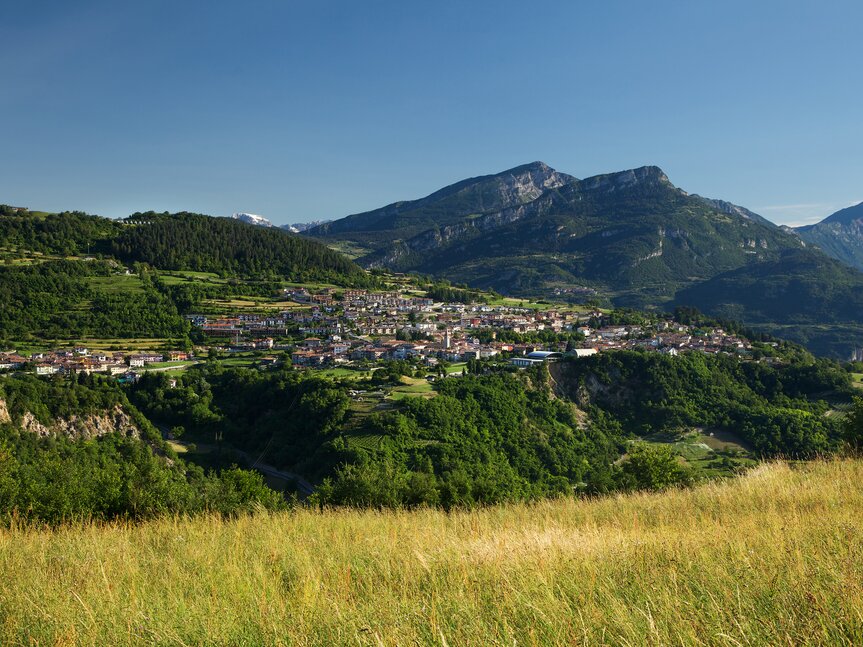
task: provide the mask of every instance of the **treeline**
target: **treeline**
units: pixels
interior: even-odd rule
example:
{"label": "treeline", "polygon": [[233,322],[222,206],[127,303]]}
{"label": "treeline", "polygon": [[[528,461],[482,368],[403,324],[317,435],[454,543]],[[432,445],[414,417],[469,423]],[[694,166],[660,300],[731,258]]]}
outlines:
{"label": "treeline", "polygon": [[571,350],[574,344],[584,340],[584,335],[574,331],[558,332],[550,328],[522,333],[507,329],[481,329],[471,332],[472,336],[478,338],[481,343],[490,343],[494,341],[517,344],[537,343],[552,344],[563,343],[568,345],[567,350]]}
{"label": "treeline", "polygon": [[146,274],[141,275],[141,289],[134,291],[119,291],[101,290],[94,287],[92,279],[116,276],[119,269],[112,261],[54,261],[22,266],[0,266],[0,333],[6,339],[25,339],[35,335],[44,339],[63,339],[73,337],[131,338],[138,337],[186,337],[190,326],[178,313],[176,306],[154,286]]}
{"label": "treeline", "polygon": [[[0,523],[7,523],[14,519],[52,524],[83,519],[142,519],[164,514],[189,514],[203,512],[230,514],[262,508],[278,509],[286,505],[283,496],[267,488],[259,474],[238,469],[206,473],[199,467],[185,463],[164,444],[155,429],[128,401],[115,382],[97,377],[41,379],[31,376],[0,379],[0,398],[7,406],[9,417],[0,427]],[[57,419],[109,411],[120,405],[133,419],[141,433],[140,438],[114,433],[90,440],[78,440],[61,436],[41,437],[33,433],[20,431],[18,424],[24,414],[31,413],[46,425]]]}
{"label": "treeline", "polygon": [[852,389],[848,373],[835,363],[824,359],[773,365],[743,361],[724,355],[712,356],[694,352],[675,357],[650,352],[622,351],[596,355],[561,364],[564,382],[572,398],[585,408],[594,407],[617,420],[627,432],[643,436],[658,432],[674,432],[693,427],[718,428],[736,433],[760,455],[805,458],[834,451],[842,440],[838,417],[824,415],[830,408],[826,398],[850,400]]}
{"label": "treeline", "polygon": [[375,281],[353,262],[319,243],[292,235],[282,230],[257,227],[227,218],[215,218],[186,212],[171,215],[148,212],[133,214],[122,232],[112,243],[112,253],[127,262],[138,261],[163,269],[215,272],[221,275],[260,278],[287,278],[294,281],[329,281],[351,286],[371,286]]}

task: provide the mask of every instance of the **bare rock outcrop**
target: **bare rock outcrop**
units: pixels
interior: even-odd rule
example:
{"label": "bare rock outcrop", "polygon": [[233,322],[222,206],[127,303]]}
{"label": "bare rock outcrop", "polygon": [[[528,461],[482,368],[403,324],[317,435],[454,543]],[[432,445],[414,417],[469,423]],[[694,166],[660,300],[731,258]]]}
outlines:
{"label": "bare rock outcrop", "polygon": [[140,430],[132,419],[121,407],[117,406],[112,410],[101,414],[73,415],[68,418],[59,418],[46,425],[41,422],[30,412],[26,412],[21,418],[19,425],[22,430],[42,436],[64,436],[75,440],[96,438],[113,433],[119,433],[136,438],[140,437]]}

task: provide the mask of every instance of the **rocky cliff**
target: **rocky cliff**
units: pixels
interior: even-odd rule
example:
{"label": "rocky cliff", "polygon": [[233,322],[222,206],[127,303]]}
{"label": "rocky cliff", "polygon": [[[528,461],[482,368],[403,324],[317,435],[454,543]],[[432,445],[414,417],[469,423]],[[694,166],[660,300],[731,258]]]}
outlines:
{"label": "rocky cliff", "polygon": [[140,430],[132,418],[119,405],[110,411],[99,414],[73,415],[68,418],[55,419],[47,425],[40,421],[30,412],[25,412],[20,418],[13,420],[8,410],[7,403],[0,398],[0,424],[12,424],[24,431],[42,436],[63,436],[74,439],[90,439],[114,433],[119,433],[137,438],[141,435]]}

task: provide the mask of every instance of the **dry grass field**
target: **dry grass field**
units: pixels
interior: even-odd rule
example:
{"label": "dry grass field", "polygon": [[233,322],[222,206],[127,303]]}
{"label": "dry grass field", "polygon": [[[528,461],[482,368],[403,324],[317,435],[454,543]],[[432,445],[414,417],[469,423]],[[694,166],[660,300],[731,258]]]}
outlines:
{"label": "dry grass field", "polygon": [[742,477],[678,491],[505,506],[451,513],[434,510],[406,511],[302,510],[275,515],[260,514],[229,520],[213,517],[42,529],[14,528],[0,531],[0,644],[53,645],[91,644],[240,645],[793,645],[802,644],[863,645],[863,463],[847,460],[790,466],[782,463],[763,465]]}

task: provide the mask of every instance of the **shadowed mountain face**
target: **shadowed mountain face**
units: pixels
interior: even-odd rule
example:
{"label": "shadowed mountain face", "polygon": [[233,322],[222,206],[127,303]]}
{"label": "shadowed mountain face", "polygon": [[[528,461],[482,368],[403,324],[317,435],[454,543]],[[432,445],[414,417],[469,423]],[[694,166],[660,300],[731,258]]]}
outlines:
{"label": "shadowed mountain face", "polygon": [[838,211],[817,224],[795,228],[796,233],[808,244],[817,246],[827,254],[858,269],[863,270],[863,202],[854,206]]}
{"label": "shadowed mountain face", "polygon": [[[863,309],[853,298],[836,313],[835,306],[854,289],[863,289],[863,274],[840,265],[830,265],[820,251],[808,247],[798,233],[785,230],[741,206],[688,193],[674,186],[662,170],[653,165],[579,180],[537,162],[497,174],[464,180],[418,200],[401,202],[325,224],[306,233],[337,248],[354,251],[361,266],[425,273],[511,295],[596,294],[609,297],[614,304],[636,307],[666,307],[696,303],[712,314],[734,314],[737,318],[772,331],[791,324],[782,334],[806,342],[801,327],[843,323],[853,326],[863,323]],[[863,343],[863,332],[820,341],[817,350],[842,356],[846,345]],[[763,294],[764,303],[753,303],[752,294]]]}

